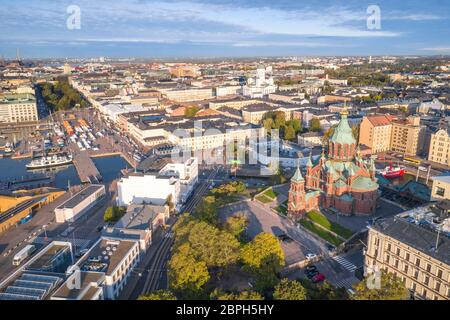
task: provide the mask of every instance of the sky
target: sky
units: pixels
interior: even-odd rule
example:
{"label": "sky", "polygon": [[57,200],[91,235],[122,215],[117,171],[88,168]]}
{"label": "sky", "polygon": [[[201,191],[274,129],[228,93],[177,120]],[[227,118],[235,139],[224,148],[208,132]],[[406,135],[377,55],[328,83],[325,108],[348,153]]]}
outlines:
{"label": "sky", "polygon": [[11,58],[15,57],[18,48],[22,58],[83,58],[92,57],[193,58],[229,57],[371,55],[450,55],[450,7],[447,0],[346,0],[342,1],[314,0],[116,0],[0,0],[0,55]]}

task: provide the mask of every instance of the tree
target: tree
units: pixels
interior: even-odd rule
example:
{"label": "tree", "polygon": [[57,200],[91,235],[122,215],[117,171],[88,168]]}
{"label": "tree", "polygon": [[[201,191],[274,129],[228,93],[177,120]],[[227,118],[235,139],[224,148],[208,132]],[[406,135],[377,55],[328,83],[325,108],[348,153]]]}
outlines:
{"label": "tree", "polygon": [[198,296],[201,292],[202,287],[207,283],[210,278],[206,263],[203,261],[197,261],[194,257],[192,250],[189,244],[182,244],[173,255],[168,264],[168,271],[170,288],[182,294],[186,297],[192,298]]}
{"label": "tree", "polygon": [[352,300],[404,300],[408,299],[410,295],[403,282],[395,274],[381,271],[380,276],[380,288],[373,288],[369,289],[367,285],[367,279],[363,280],[354,286],[355,293],[351,297]]}
{"label": "tree", "polygon": [[195,215],[199,220],[207,222],[213,224],[217,224],[217,212],[218,206],[216,202],[216,198],[213,196],[208,196],[203,199],[202,200],[195,210]]}
{"label": "tree", "polygon": [[243,234],[244,233],[246,229],[248,224],[248,220],[246,216],[241,212],[238,212],[238,213],[228,218],[225,223],[225,230],[226,230],[233,235],[238,239],[241,239]]}
{"label": "tree", "polygon": [[237,262],[239,258],[239,252],[240,244],[233,235],[225,231],[219,229],[205,222],[201,221],[192,226],[188,237],[188,241],[193,251],[193,254],[196,259],[200,261],[204,261],[208,267],[225,267]]}
{"label": "tree", "polygon": [[113,223],[118,221],[124,215],[125,211],[125,209],[117,206],[111,206],[113,207],[109,207],[105,210],[104,217],[104,221],[107,222]]}
{"label": "tree", "polygon": [[235,293],[224,293],[220,294],[215,298],[218,300],[264,300],[263,296],[257,292],[253,291],[241,291],[243,292]]}
{"label": "tree", "polygon": [[266,289],[276,284],[277,280],[276,273],[280,271],[281,268],[285,263],[283,250],[279,241],[273,234],[264,232],[259,234],[249,243],[244,246],[241,251],[241,259],[244,265],[244,269],[254,274],[257,278],[256,285],[260,290]]}
{"label": "tree", "polygon": [[298,282],[304,287],[306,291],[306,295],[309,300],[348,300],[348,294],[346,288],[337,288],[333,286],[327,281],[325,281],[319,284],[313,284],[310,280],[306,279],[298,279]]}
{"label": "tree", "polygon": [[280,281],[275,287],[273,296],[275,300],[306,300],[306,290],[299,282],[295,280],[291,281],[285,278]]}
{"label": "tree", "polygon": [[190,106],[192,107],[187,107],[185,110],[185,116],[188,117],[194,117],[200,109],[198,108],[200,107],[194,106]]}
{"label": "tree", "polygon": [[320,120],[316,118],[314,118],[311,120],[310,127],[310,131],[319,132],[322,130],[320,122]]}
{"label": "tree", "polygon": [[287,140],[291,140],[295,139],[296,135],[295,130],[292,126],[287,126],[285,129],[284,135],[284,139]]}
{"label": "tree", "polygon": [[168,290],[159,290],[149,294],[140,296],[138,299],[139,300],[177,300],[176,296],[170,291]]}

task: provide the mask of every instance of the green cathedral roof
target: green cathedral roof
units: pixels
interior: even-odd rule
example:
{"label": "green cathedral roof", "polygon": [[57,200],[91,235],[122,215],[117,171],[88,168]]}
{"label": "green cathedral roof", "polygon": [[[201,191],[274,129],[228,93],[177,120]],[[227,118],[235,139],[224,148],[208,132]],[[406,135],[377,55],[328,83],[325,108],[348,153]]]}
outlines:
{"label": "green cathedral roof", "polygon": [[297,169],[292,178],[291,177],[291,181],[297,182],[301,182],[305,180],[304,179],[298,166]]}
{"label": "green cathedral roof", "polygon": [[340,122],[334,130],[334,132],[330,140],[334,143],[343,144],[356,144],[356,140],[353,135],[352,129],[349,124],[348,122],[347,115],[342,113]]}

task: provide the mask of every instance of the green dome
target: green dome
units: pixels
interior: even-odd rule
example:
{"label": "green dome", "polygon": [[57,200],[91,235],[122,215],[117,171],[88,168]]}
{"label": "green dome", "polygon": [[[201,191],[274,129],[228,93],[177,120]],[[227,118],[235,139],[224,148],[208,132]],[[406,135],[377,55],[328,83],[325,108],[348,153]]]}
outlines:
{"label": "green dome", "polygon": [[338,125],[335,129],[333,134],[330,140],[334,143],[341,144],[356,144],[356,140],[353,135],[352,129],[349,124],[347,119],[347,115],[345,113],[341,115],[341,119]]}

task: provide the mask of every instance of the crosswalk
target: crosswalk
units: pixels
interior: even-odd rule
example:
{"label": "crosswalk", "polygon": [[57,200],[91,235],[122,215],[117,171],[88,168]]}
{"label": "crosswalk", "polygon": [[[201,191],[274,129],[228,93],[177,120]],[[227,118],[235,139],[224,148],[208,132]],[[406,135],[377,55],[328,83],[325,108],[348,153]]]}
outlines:
{"label": "crosswalk", "polygon": [[341,256],[336,256],[332,257],[332,259],[339,263],[342,266],[350,272],[353,273],[357,268],[354,264],[348,261],[348,260]]}
{"label": "crosswalk", "polygon": [[353,284],[354,284],[360,281],[355,277],[348,277],[350,278],[346,278],[338,281],[337,282],[333,284],[338,288],[352,289]]}

